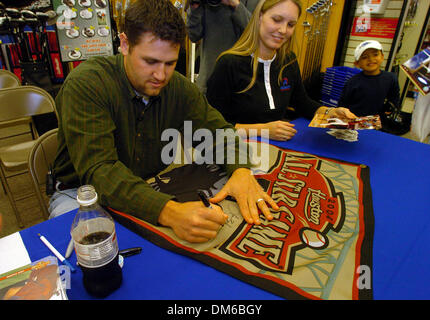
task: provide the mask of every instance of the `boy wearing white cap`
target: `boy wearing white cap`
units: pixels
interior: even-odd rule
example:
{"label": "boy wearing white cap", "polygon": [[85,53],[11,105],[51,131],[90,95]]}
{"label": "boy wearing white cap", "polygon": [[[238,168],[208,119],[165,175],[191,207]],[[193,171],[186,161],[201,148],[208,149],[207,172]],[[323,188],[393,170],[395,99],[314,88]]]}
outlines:
{"label": "boy wearing white cap", "polygon": [[368,40],[359,44],[355,50],[355,60],[354,64],[357,68],[361,68],[363,71],[355,75],[348,80],[343,89],[341,97],[339,101],[339,106],[346,107],[352,112],[358,116],[374,115],[379,114],[384,125],[384,120],[387,114],[389,114],[391,105],[398,109],[400,100],[398,79],[396,74],[379,69],[384,59],[382,46],[378,41]]}

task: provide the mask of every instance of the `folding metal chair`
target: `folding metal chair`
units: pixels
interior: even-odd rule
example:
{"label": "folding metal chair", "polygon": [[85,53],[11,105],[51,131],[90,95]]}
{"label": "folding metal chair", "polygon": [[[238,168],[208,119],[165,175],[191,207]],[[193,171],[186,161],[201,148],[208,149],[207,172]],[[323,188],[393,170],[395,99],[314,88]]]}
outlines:
{"label": "folding metal chair", "polygon": [[17,75],[14,74],[14,73],[4,69],[0,69],[0,87],[1,89],[5,88],[9,88],[14,87],[21,86],[21,82]]}
{"label": "folding metal chair", "polygon": [[58,127],[47,132],[40,136],[30,152],[29,159],[29,170],[36,193],[41,209],[46,219],[49,217],[49,213],[47,204],[46,189],[46,180],[48,172],[52,170],[52,165],[54,161],[56,154],[58,144],[57,141],[57,137]]}
{"label": "folding metal chair", "polygon": [[[21,87],[9,88],[0,90],[0,129],[3,124],[7,126],[10,121],[17,119],[55,112],[55,102],[51,95],[43,89],[33,86],[19,86]],[[21,228],[23,225],[19,211],[17,210],[15,198],[12,193],[8,181],[9,178],[28,172],[28,161],[30,152],[37,140],[33,139],[31,140],[7,145],[0,148],[0,177],[5,188],[9,201],[16,216],[17,222]],[[37,131],[34,130],[34,138],[37,138]]]}

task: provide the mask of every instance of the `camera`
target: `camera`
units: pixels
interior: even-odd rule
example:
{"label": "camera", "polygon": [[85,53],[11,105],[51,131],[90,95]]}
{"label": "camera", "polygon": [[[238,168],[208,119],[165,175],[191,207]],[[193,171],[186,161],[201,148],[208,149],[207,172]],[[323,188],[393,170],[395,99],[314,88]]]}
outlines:
{"label": "camera", "polygon": [[206,4],[210,6],[219,6],[221,2],[221,0],[191,0],[191,4]]}

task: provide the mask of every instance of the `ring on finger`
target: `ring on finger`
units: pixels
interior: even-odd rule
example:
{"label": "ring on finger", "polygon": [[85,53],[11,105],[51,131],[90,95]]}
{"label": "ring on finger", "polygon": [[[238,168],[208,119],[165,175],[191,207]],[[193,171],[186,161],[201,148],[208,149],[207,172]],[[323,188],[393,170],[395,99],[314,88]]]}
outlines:
{"label": "ring on finger", "polygon": [[256,203],[258,203],[262,201],[264,201],[264,199],[262,198],[258,198],[260,199],[257,199]]}

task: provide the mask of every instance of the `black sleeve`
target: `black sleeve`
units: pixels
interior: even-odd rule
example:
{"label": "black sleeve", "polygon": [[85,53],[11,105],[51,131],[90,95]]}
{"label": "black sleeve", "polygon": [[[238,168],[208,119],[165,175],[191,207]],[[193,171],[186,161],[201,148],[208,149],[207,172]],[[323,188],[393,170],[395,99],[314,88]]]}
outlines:
{"label": "black sleeve", "polygon": [[207,89],[206,96],[210,105],[217,109],[224,117],[228,121],[234,125],[235,123],[232,122],[231,107],[231,98],[233,93],[232,91],[234,87],[233,82],[234,78],[233,77],[234,71],[229,56],[225,55],[220,58],[216,63],[213,71],[207,83]]}
{"label": "black sleeve", "polygon": [[387,98],[387,100],[393,103],[396,108],[399,108],[400,106],[400,90],[398,81],[397,76],[393,73],[391,73],[392,77],[391,85]]}
{"label": "black sleeve", "polygon": [[203,5],[200,5],[199,7],[195,9],[189,8],[187,12],[187,19],[186,24],[190,40],[195,43],[202,39],[204,35],[204,10]]}
{"label": "black sleeve", "polygon": [[350,80],[348,80],[345,84],[342,90],[342,92],[340,98],[338,102],[338,107],[344,107],[349,108],[350,101],[349,103],[348,99],[351,94],[350,89]]}
{"label": "black sleeve", "polygon": [[303,84],[298,63],[294,56],[295,61],[293,61],[291,67],[293,74],[293,78],[291,79],[295,79],[295,85],[294,90],[291,101],[291,105],[300,115],[310,119],[313,117],[316,111],[321,105],[320,103],[310,98],[307,93]]}

